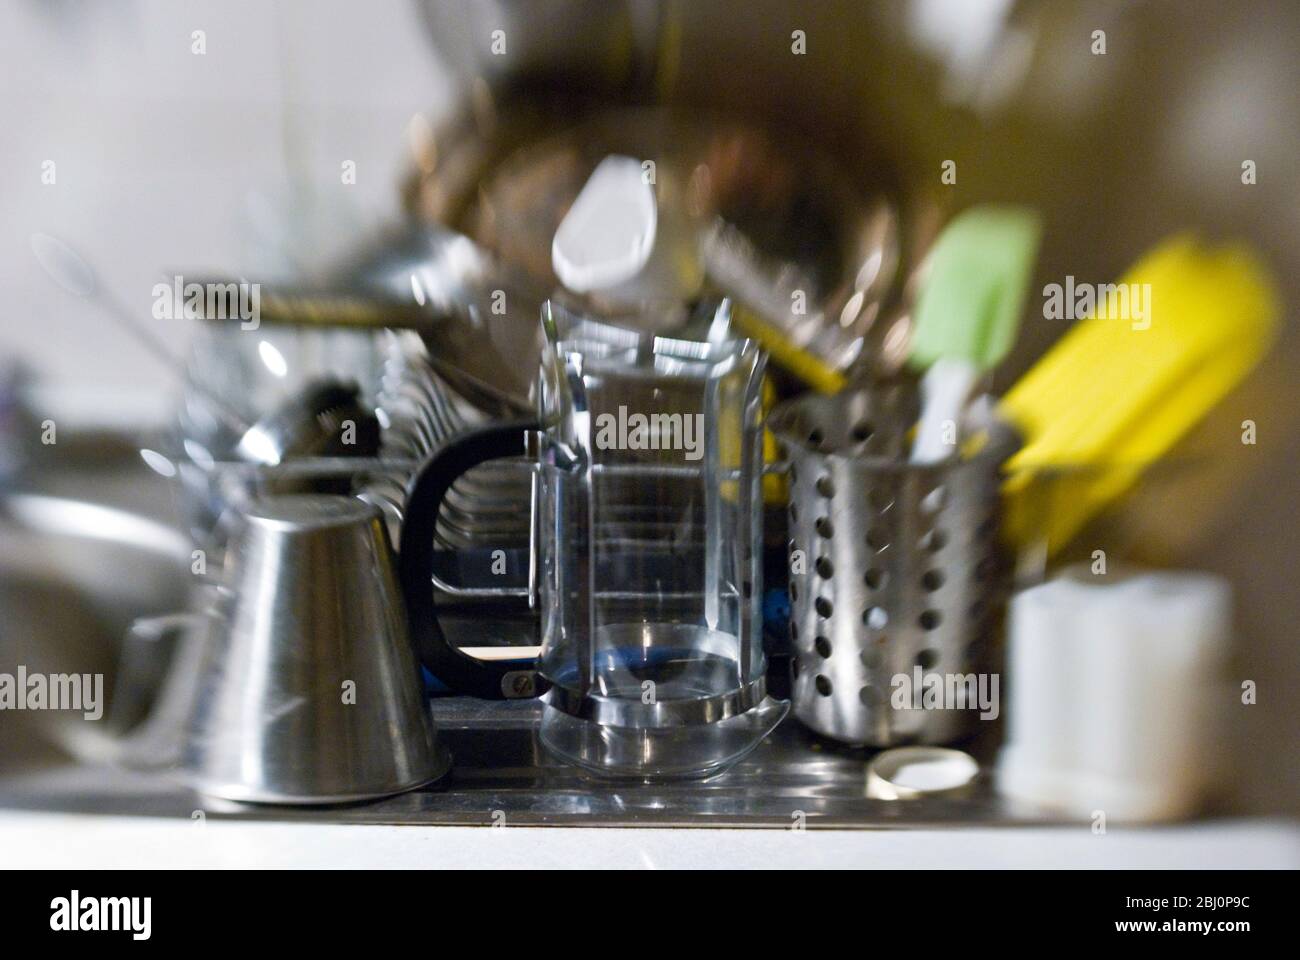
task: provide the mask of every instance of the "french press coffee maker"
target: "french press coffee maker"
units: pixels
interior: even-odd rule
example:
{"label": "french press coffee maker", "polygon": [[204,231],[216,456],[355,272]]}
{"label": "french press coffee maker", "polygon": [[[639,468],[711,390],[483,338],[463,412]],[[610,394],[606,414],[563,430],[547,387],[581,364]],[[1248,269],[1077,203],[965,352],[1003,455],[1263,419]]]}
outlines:
{"label": "french press coffee maker", "polygon": [[499,425],[462,436],[435,454],[412,483],[403,531],[401,567],[416,644],[430,670],[458,691],[497,696],[507,668],[466,656],[448,643],[438,624],[431,581],[434,531],[441,501],[456,478],[480,462],[530,452],[534,469],[529,598],[538,608],[541,652],[536,671],[546,705],[539,736],[552,753],[597,774],[648,779],[706,777],[745,756],[784,717],[789,705],[767,696],[761,635],[762,443],[761,383],[766,358],[755,342],[733,336],[725,300],[701,340],[682,339],[605,324],[549,303],[542,310],[546,341],[538,387],[539,423]]}

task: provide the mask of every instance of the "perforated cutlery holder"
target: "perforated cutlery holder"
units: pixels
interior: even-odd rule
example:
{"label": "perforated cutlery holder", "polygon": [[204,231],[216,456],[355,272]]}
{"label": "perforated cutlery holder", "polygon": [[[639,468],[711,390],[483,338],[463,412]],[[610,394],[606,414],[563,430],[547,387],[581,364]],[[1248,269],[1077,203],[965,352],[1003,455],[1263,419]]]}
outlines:
{"label": "perforated cutlery holder", "polygon": [[[997,668],[992,643],[1001,623],[1007,566],[999,545],[999,466],[1007,451],[992,444],[973,456],[926,466],[906,461],[906,431],[913,420],[914,396],[899,387],[848,392],[832,397],[808,395],[775,409],[768,424],[784,447],[788,465],[793,703],[796,716],[815,732],[845,743],[883,747],[903,743],[948,743],[963,739],[975,731],[982,712],[975,697],[929,709],[914,691],[916,678],[938,673],[940,680],[985,675],[985,691],[993,690],[987,678]],[[959,698],[975,687],[953,681]]]}

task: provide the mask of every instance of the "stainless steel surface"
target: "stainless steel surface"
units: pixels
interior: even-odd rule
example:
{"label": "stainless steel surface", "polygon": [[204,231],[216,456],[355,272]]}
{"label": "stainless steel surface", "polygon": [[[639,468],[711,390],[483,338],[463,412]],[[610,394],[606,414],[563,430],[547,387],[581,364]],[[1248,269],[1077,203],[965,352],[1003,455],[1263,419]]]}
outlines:
{"label": "stainless steel surface", "polygon": [[227,554],[220,585],[201,622],[206,648],[181,766],[203,793],[230,799],[272,803],[332,803],[392,794],[435,780],[447,771],[450,760],[430,721],[379,509],[354,498],[323,495],[297,495],[265,499],[247,512]]}
{"label": "stainless steel surface", "polygon": [[[873,753],[819,740],[790,717],[753,751],[723,774],[703,781],[645,784],[599,780],[550,756],[538,740],[541,706],[537,701],[482,701],[452,697],[432,702],[439,733],[457,757],[452,775],[435,786],[368,803],[321,809],[247,805],[201,797],[163,776],[98,767],[68,765],[0,776],[0,808],[192,819],[196,810],[211,818],[348,824],[558,826],[721,827],[844,829],[972,828],[1069,822],[1043,809],[999,798],[987,773],[982,774],[967,794],[897,803],[866,798],[866,767]],[[982,763],[991,760],[994,743],[985,738],[967,747]]]}
{"label": "stainless steel surface", "polygon": [[796,653],[793,698],[795,715],[816,731],[843,742],[881,747],[910,742],[949,743],[971,734],[981,714],[975,703],[947,704],[948,709],[898,708],[892,700],[899,675],[921,696],[915,676],[985,676],[999,671],[993,646],[1003,601],[1005,562],[998,547],[1001,446],[990,445],[970,459],[951,459],[935,466],[910,465],[899,454],[912,418],[901,414],[896,393],[861,390],[833,398],[810,396],[786,403],[773,412],[768,425],[785,448],[790,466],[791,630]]}

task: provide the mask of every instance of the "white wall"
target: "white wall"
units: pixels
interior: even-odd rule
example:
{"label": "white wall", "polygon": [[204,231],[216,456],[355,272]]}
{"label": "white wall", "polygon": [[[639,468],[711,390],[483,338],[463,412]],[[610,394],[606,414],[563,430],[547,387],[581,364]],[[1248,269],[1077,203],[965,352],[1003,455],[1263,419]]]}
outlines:
{"label": "white wall", "polygon": [[[0,0],[0,365],[16,356],[36,369],[67,416],[163,416],[175,385],[170,372],[94,306],[60,290],[40,268],[28,245],[34,231],[58,237],[92,263],[105,290],[181,349],[185,334],[179,323],[151,319],[151,287],[174,273],[278,269],[287,254],[315,262],[356,241],[357,233],[398,212],[397,182],[407,167],[406,124],[417,111],[436,119],[454,94],[410,0],[220,0],[121,0],[95,3],[70,0]],[[285,210],[297,209],[298,236],[284,237]],[[341,183],[342,161],[356,161],[357,184]],[[192,53],[194,30],[206,31],[206,54]],[[43,163],[54,160],[56,183],[42,184]]]}

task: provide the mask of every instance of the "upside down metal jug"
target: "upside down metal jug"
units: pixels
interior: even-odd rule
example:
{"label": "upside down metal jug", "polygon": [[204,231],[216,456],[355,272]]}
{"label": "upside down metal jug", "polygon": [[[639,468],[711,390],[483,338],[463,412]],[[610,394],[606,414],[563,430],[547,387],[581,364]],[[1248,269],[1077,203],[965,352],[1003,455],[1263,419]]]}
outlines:
{"label": "upside down metal jug", "polygon": [[529,445],[535,454],[531,599],[540,609],[541,654],[537,669],[546,704],[539,736],[552,753],[597,774],[648,779],[699,777],[718,772],[745,755],[784,717],[789,704],[767,697],[761,631],[762,466],[761,387],[765,358],[757,343],[732,336],[725,302],[703,340],[680,339],[603,324],[548,303],[542,314],[547,341],[538,388],[539,423],[496,427],[463,437],[429,461],[412,488],[403,540],[403,566],[418,644],[434,653],[434,673],[483,672],[441,638],[429,583],[428,549],[440,499],[456,476],[487,459],[517,454]]}

